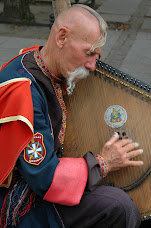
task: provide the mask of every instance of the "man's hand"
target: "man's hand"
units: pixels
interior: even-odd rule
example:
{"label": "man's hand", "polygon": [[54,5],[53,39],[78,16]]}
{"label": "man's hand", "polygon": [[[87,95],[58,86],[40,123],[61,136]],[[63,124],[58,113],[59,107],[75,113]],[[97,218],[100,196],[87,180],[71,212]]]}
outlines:
{"label": "man's hand", "polygon": [[119,140],[119,138],[118,133],[115,133],[111,138],[110,140],[106,142],[102,149],[100,153],[101,156],[103,156],[108,165],[109,169],[109,171],[114,171],[119,169],[123,167],[135,166],[139,166],[143,165],[143,162],[141,161],[137,161],[129,160],[141,154],[142,154],[143,150],[141,149],[135,149],[139,147],[139,145],[138,143],[134,143],[129,139],[125,139]]}

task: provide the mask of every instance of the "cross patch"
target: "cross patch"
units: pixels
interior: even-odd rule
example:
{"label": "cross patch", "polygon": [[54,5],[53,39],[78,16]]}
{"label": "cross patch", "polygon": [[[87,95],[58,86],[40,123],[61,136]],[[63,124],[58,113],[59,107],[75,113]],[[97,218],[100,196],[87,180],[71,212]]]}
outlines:
{"label": "cross patch", "polygon": [[43,141],[43,135],[41,133],[37,132],[38,133],[35,133],[32,140],[30,144],[28,144],[26,148],[24,150],[24,160],[30,164],[35,165],[39,165],[44,159],[46,155],[46,151]]}

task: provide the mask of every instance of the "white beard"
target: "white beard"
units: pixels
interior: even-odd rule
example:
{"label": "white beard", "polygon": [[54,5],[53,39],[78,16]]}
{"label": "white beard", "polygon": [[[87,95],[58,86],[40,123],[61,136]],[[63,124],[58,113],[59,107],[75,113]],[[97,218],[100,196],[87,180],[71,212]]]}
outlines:
{"label": "white beard", "polygon": [[[76,68],[73,72],[69,72],[68,71],[69,77],[67,80],[67,89],[68,95],[71,95],[75,87],[76,82],[80,79],[82,79],[88,76],[89,74],[89,70],[88,70],[84,67],[80,67]],[[76,81],[73,80],[76,79]]]}

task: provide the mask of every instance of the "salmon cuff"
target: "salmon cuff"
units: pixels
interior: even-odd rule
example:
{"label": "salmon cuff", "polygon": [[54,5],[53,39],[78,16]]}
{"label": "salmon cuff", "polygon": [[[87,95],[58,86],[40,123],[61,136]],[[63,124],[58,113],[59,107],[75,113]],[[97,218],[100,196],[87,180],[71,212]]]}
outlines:
{"label": "salmon cuff", "polygon": [[63,205],[72,206],[77,205],[79,204],[86,186],[87,181],[88,177],[88,167],[86,162],[84,158],[59,158],[60,161],[55,171],[51,186],[47,192],[44,197],[44,200],[55,203]]}

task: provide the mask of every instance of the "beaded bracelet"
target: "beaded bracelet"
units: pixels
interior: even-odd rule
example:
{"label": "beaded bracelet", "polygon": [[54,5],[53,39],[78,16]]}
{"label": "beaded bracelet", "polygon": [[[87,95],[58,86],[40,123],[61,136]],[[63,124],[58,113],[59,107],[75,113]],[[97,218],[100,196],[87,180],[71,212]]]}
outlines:
{"label": "beaded bracelet", "polygon": [[101,155],[97,154],[95,157],[97,160],[101,168],[103,173],[103,177],[107,176],[108,172],[109,172],[109,168],[106,161],[104,159]]}

